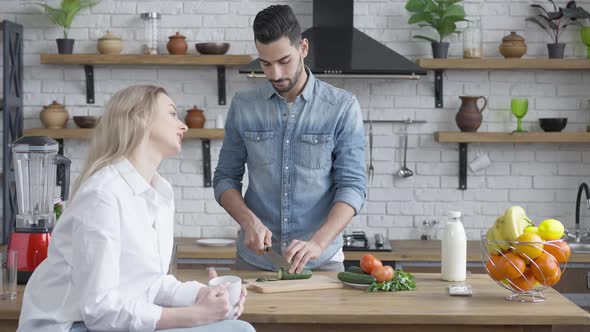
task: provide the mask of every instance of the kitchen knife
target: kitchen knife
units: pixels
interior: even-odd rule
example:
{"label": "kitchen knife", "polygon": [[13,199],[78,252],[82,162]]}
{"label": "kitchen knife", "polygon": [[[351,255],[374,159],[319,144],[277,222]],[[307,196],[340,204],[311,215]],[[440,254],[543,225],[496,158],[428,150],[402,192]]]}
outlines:
{"label": "kitchen knife", "polygon": [[282,268],[283,269],[288,270],[290,269],[291,265],[285,258],[280,255],[273,249],[269,246],[265,246],[265,250],[266,254],[265,255],[273,264],[278,266]]}

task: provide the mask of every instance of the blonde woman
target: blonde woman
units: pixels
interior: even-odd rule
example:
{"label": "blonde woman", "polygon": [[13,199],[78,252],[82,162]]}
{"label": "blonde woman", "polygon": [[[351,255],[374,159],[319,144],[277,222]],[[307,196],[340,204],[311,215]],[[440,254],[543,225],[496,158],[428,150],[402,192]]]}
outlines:
{"label": "blonde woman", "polygon": [[[167,273],[173,245],[173,225],[174,201],[172,186],[156,173],[161,161],[180,152],[182,139],[187,127],[178,119],[175,105],[163,88],[144,85],[130,87],[116,93],[108,103],[91,142],[87,160],[74,186],[73,198],[54,228],[47,258],[34,272],[26,287],[18,332],[52,331],[150,331],[157,330],[202,332],[223,331],[253,331],[252,325],[238,320],[223,320],[231,309],[224,284],[213,289],[197,282],[180,282]],[[242,313],[246,294],[243,290],[235,319]],[[209,277],[216,276],[213,270]]]}

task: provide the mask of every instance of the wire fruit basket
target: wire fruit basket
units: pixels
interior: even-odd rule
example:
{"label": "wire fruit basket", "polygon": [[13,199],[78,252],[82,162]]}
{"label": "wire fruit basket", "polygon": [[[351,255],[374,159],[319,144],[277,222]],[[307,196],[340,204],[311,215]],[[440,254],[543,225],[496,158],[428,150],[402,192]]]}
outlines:
{"label": "wire fruit basket", "polygon": [[522,302],[543,302],[545,298],[541,291],[556,284],[565,272],[570,253],[569,247],[566,241],[562,239],[557,240],[533,242],[488,240],[484,234],[481,240],[481,254],[484,265],[489,276],[499,285],[513,293],[507,297],[508,300]]}

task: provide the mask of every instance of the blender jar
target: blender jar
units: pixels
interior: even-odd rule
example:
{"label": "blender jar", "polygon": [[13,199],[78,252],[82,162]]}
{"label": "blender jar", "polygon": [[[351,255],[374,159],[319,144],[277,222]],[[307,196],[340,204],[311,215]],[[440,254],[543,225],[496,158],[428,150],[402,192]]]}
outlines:
{"label": "blender jar", "polygon": [[[70,159],[57,154],[59,146],[56,140],[43,136],[27,136],[19,139],[11,144],[13,152],[18,212],[16,219],[16,229],[23,231],[38,229],[51,229],[55,223],[54,201],[57,196],[61,196],[61,200],[67,200],[69,188],[69,171]],[[61,195],[56,194],[57,183],[56,178],[58,165],[63,165],[64,171],[58,180],[61,186]]]}

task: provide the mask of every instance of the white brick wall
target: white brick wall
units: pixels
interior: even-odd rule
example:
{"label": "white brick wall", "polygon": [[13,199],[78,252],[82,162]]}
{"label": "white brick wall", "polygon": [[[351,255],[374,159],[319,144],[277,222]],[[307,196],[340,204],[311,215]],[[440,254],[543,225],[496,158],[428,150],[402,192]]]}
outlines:
{"label": "white brick wall", "polygon": [[[412,118],[429,122],[408,127],[408,166],[416,175],[404,180],[394,175],[402,164],[402,124],[374,123],[374,154],[376,175],[369,187],[368,198],[362,214],[354,219],[348,230],[363,229],[369,233],[382,232],[390,238],[419,238],[418,231],[423,220],[445,220],[446,210],[462,210],[469,238],[475,239],[510,205],[521,204],[534,221],[555,217],[573,226],[575,196],[579,183],[590,180],[590,155],[587,144],[470,144],[468,160],[474,158],[477,151],[488,154],[493,163],[490,168],[468,176],[468,191],[458,191],[458,148],[456,144],[439,144],[432,138],[435,131],[456,130],[455,115],[460,104],[459,95],[486,95],[490,101],[480,131],[509,131],[515,129],[515,119],[509,112],[510,97],[529,97],[530,109],[524,120],[525,129],[538,132],[537,118],[564,116],[570,118],[566,131],[585,131],[590,122],[589,101],[590,72],[513,70],[509,71],[445,71],[444,109],[434,109],[432,72],[418,82],[377,79],[333,79],[330,83],[351,91],[359,97],[365,118],[388,120]],[[213,127],[216,114],[226,114],[228,106],[217,106],[216,68],[200,67],[189,68],[128,66],[122,67],[96,66],[95,71],[96,104],[86,104],[83,70],[76,66],[39,65],[39,53],[56,53],[55,38],[61,35],[39,12],[38,8],[21,1],[0,0],[0,17],[24,24],[25,67],[24,80],[25,127],[40,127],[39,110],[53,100],[65,103],[71,116],[87,114],[100,115],[104,104],[115,91],[135,83],[154,83],[165,87],[182,110],[197,106],[205,110],[206,127]],[[252,40],[251,26],[255,13],[275,1],[123,1],[103,0],[99,5],[76,18],[70,35],[76,39],[75,53],[96,53],[96,41],[109,29],[124,39],[124,53],[139,53],[144,28],[138,13],[151,10],[161,12],[161,50],[165,51],[166,37],[178,31],[187,37],[190,52],[195,53],[194,43],[206,41],[229,41],[232,45],[229,53],[257,55]],[[186,140],[181,155],[162,164],[161,172],[175,187],[177,212],[175,234],[185,236],[236,236],[237,226],[214,201],[212,188],[203,188],[201,143],[197,140]],[[403,0],[356,0],[354,26],[409,58],[430,57],[430,45],[410,38],[416,33],[431,33],[408,25]],[[502,37],[515,30],[525,37],[529,48],[528,56],[545,57],[548,38],[540,29],[524,21],[532,12],[529,6],[533,1],[492,1],[471,0],[464,3],[470,16],[481,16],[484,32],[484,54],[490,57],[499,56],[497,49]],[[66,140],[65,154],[72,159],[72,177],[79,173],[88,142],[81,140]],[[228,105],[235,92],[252,86],[257,82],[246,79],[232,67],[227,73]],[[561,37],[567,42],[566,57],[583,57],[586,51],[574,26]],[[292,5],[305,29],[312,24],[312,2],[308,0],[281,1]],[[461,56],[461,37],[453,36],[450,57]],[[212,163],[215,168],[221,141],[212,141]],[[590,0],[577,1],[589,10]]]}

